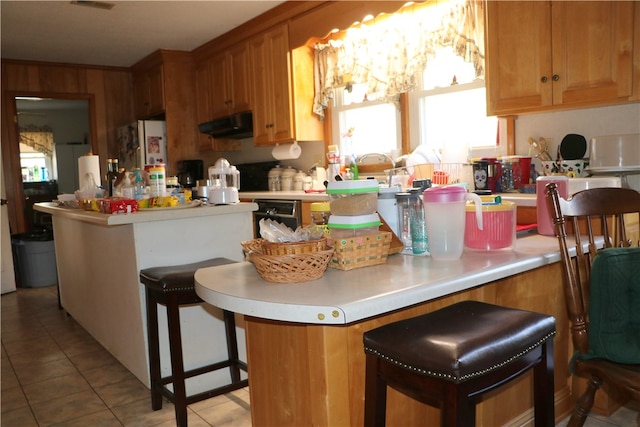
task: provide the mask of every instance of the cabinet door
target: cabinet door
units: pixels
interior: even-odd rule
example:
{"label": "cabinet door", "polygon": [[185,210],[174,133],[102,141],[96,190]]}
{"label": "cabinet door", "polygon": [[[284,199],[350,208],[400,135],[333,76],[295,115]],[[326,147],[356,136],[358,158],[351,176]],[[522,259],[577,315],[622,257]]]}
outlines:
{"label": "cabinet door", "polygon": [[531,1],[487,1],[486,50],[487,63],[486,67],[487,109],[489,115],[532,110],[552,105],[551,11],[549,2]]}
{"label": "cabinet door", "polygon": [[253,98],[253,111],[254,145],[264,145],[269,144],[272,138],[272,126],[270,121],[271,109],[271,86],[268,81],[269,77],[268,69],[269,67],[269,56],[267,43],[265,37],[261,36],[253,39],[250,43],[251,68],[253,72],[252,92]]}
{"label": "cabinet door", "polygon": [[227,83],[229,90],[231,105],[231,111],[233,113],[251,110],[251,89],[249,77],[250,68],[249,65],[249,50],[247,44],[243,43],[229,50],[228,55],[229,62]]}
{"label": "cabinet door", "polygon": [[142,72],[134,76],[134,98],[136,118],[141,119],[147,118],[164,112],[164,95],[163,72],[162,65],[158,65]]}
{"label": "cabinet door", "polygon": [[288,36],[288,27],[284,25],[271,31],[266,34],[267,42],[270,51],[269,56],[271,64],[270,70],[270,78],[269,82],[272,86],[272,95],[273,105],[270,118],[273,131],[272,138],[272,142],[284,142],[293,140],[294,136],[292,131],[293,115],[292,101],[291,96],[292,92],[291,87],[290,58]]}
{"label": "cabinet door", "polygon": [[553,104],[570,104],[597,103],[602,101],[627,100],[632,95],[633,49],[633,2],[591,1],[581,2],[552,2],[552,13],[553,61],[554,75],[559,77],[553,83]]}
{"label": "cabinet door", "polygon": [[[206,122],[212,119],[210,103],[211,97],[210,80],[210,63],[206,61],[197,65],[195,69],[196,104],[196,112],[197,124]],[[198,147],[199,151],[208,151],[212,149],[211,139],[208,135],[199,133],[198,138]]]}
{"label": "cabinet door", "polygon": [[231,101],[229,95],[226,80],[227,74],[227,69],[229,66],[227,52],[213,57],[210,63],[210,79],[211,107],[212,119],[214,118],[223,117],[228,115]]}

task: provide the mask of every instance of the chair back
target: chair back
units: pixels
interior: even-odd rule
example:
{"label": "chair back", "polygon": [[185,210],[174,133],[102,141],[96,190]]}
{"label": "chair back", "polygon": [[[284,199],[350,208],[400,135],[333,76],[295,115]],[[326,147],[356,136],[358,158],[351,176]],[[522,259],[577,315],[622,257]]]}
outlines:
{"label": "chair back", "polygon": [[563,273],[563,285],[574,348],[585,355],[588,351],[588,330],[589,286],[592,261],[599,250],[611,247],[624,247],[639,246],[640,193],[630,188],[596,188],[577,192],[567,200],[560,197],[555,183],[549,183],[546,187],[547,203],[559,243]]}

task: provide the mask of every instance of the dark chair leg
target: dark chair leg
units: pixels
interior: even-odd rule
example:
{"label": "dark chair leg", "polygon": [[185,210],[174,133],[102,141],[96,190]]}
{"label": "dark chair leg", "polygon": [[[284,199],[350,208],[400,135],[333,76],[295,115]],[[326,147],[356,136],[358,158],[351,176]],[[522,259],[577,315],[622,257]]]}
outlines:
{"label": "dark chair leg", "polygon": [[444,384],[441,413],[441,427],[467,427],[476,425],[476,401],[468,396],[464,388],[457,384],[445,382]]}
{"label": "dark chair leg", "polygon": [[386,382],[378,375],[379,368],[379,364],[382,363],[379,358],[367,352],[366,357],[365,392],[365,404],[364,427],[384,427],[386,423],[386,408],[387,386]]}
{"label": "dark chair leg", "polygon": [[231,363],[230,367],[231,379],[232,384],[240,381],[240,371],[238,363],[239,361],[237,338],[235,327],[235,313],[223,309],[223,315],[225,326],[228,356]]}
{"label": "dark chair leg", "polygon": [[152,410],[156,411],[162,409],[162,397],[161,388],[162,387],[161,376],[159,342],[159,337],[157,315],[157,302],[153,296],[152,292],[146,287],[147,311],[147,323],[148,349],[150,369],[150,377]]}
{"label": "dark chair leg", "polygon": [[185,379],[181,337],[179,306],[176,294],[170,294],[168,298],[167,306],[167,315],[169,334],[169,341],[171,357],[171,374],[175,401],[174,402],[176,418],[176,423],[178,427],[187,427],[187,403]]}
{"label": "dark chair leg", "polygon": [[534,414],[536,427],[546,427],[555,425],[554,390],[554,352],[553,339],[548,339],[541,346],[542,358],[540,362],[534,366]]}
{"label": "dark chair leg", "polygon": [[602,380],[599,378],[592,375],[587,382],[587,390],[581,395],[576,404],[572,415],[566,427],[583,427],[587,417],[593,406],[596,392],[602,384]]}

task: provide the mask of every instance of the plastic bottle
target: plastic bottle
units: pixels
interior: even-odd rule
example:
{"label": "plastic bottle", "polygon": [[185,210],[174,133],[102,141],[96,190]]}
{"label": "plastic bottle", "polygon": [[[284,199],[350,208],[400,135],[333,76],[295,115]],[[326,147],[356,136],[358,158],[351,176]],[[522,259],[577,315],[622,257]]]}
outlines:
{"label": "plastic bottle", "polygon": [[428,239],[425,218],[424,206],[420,197],[420,190],[414,191],[410,191],[411,196],[409,199],[409,210],[412,250],[413,254],[419,255],[428,252]]}

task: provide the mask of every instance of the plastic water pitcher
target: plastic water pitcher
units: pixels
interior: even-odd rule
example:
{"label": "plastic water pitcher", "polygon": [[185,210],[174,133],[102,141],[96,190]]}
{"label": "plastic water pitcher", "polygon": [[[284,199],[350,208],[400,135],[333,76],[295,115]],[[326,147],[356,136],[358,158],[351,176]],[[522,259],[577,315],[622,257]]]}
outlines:
{"label": "plastic water pitcher", "polygon": [[435,187],[424,190],[423,199],[429,244],[429,251],[432,259],[444,261],[459,259],[463,253],[466,218],[466,200],[474,201],[476,208],[476,218],[479,230],[483,229],[482,218],[482,200],[476,193],[468,193],[463,187],[453,186],[446,187]]}
{"label": "plastic water pitcher", "polygon": [[559,196],[565,199],[568,197],[568,192],[569,180],[567,176],[550,176],[546,176],[538,177],[536,181],[536,200],[537,230],[540,235],[555,236],[555,231],[549,211],[545,190],[546,184],[553,182],[557,185]]}

